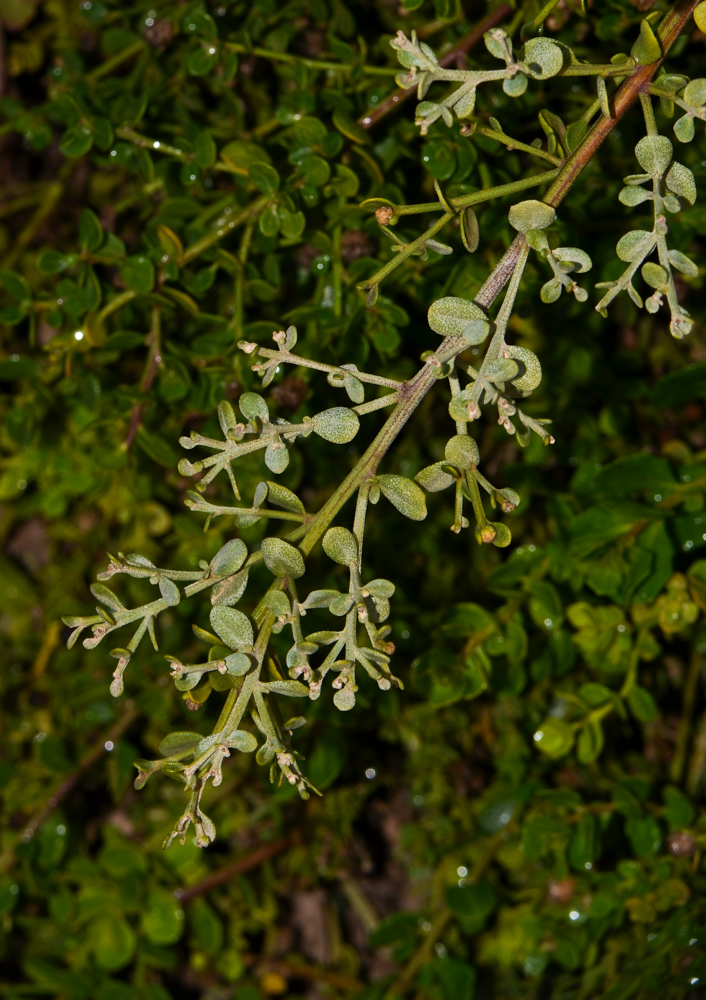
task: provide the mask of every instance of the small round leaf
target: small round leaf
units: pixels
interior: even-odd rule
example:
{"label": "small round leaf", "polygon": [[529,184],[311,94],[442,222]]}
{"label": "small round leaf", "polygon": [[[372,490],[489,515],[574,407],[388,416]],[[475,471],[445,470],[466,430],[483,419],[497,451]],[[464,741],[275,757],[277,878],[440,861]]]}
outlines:
{"label": "small round leaf", "polygon": [[252,625],[244,613],[234,608],[220,604],[213,607],[210,614],[210,623],[219,638],[231,649],[235,650],[242,646],[252,646],[254,638]]}
{"label": "small round leaf", "polygon": [[475,439],[467,435],[456,435],[447,442],[445,448],[445,457],[448,463],[453,466],[464,471],[470,469],[478,464],[479,460],[479,450]]}
{"label": "small round leaf", "polygon": [[536,200],[526,200],[511,207],[508,218],[511,226],[523,234],[531,229],[544,229],[553,223],[556,217],[555,210],[550,206]]}
{"label": "small round leaf", "polygon": [[323,538],[323,548],[327,555],[336,562],[342,565],[349,565],[358,561],[358,545],[355,537],[352,532],[343,527],[333,527],[326,532]]}
{"label": "small round leaf", "polygon": [[295,578],[301,577],[305,571],[305,565],[301,552],[291,544],[280,538],[269,537],[262,540],[261,547],[265,564],[274,575],[280,578],[288,576]]}
{"label": "small round leaf", "polygon": [[317,414],[311,419],[314,432],[325,440],[338,444],[344,444],[350,442],[357,434],[359,427],[359,418],[355,411],[344,407],[336,407]]}

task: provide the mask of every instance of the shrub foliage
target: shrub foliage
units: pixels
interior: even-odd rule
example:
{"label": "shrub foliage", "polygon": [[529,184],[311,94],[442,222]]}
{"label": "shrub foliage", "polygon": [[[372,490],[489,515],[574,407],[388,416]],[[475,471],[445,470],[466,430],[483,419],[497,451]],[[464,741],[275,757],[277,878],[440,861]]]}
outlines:
{"label": "shrub foliage", "polygon": [[312,0],[174,3],[0,1],[5,42],[1,132],[0,321],[3,684],[1,934],[4,995],[104,1000],[328,995],[443,1000],[495,997],[698,997],[706,971],[701,853],[706,843],[702,798],[706,776],[706,498],[706,370],[700,266],[706,220],[696,192],[706,172],[706,82],[702,72],[706,3],[505,3]]}

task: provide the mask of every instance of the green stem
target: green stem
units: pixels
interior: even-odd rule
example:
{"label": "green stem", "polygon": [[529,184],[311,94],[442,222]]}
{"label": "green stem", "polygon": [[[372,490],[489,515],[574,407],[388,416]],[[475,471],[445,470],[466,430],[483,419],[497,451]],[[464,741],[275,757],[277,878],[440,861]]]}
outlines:
{"label": "green stem", "polygon": [[645,122],[646,129],[649,136],[656,136],[658,132],[651,99],[648,93],[641,92],[639,95]]}
{"label": "green stem", "polygon": [[113,70],[139,53],[145,48],[145,42],[140,39],[119,52],[85,75],[85,80],[90,83],[110,74]]}
{"label": "green stem", "polygon": [[670,769],[670,780],[677,785],[681,782],[686,758],[687,748],[692,726],[692,722],[699,679],[703,669],[704,659],[700,653],[693,651],[691,658],[687,678],[684,686],[682,714],[679,725],[675,750]]}
{"label": "green stem", "polygon": [[508,151],[520,150],[526,152],[531,155],[544,159],[560,167],[563,161],[560,157],[555,156],[544,150],[517,140],[501,132],[481,126],[476,125],[471,132],[461,134],[468,134],[481,135],[502,143],[507,146]]}
{"label": "green stem", "polygon": [[[479,376],[485,376],[491,365],[499,358],[503,348],[505,332],[510,318],[529,252],[529,246],[523,238],[523,245],[519,251],[516,265],[511,277],[509,286],[502,305],[495,322],[495,332],[486,353],[479,372]],[[471,394],[471,402],[478,403],[483,389],[482,383],[477,379]]]}
{"label": "green stem", "polygon": [[560,77],[583,76],[622,77],[626,77],[637,69],[635,61],[631,59],[623,63],[615,64],[596,64],[576,63],[568,66],[557,75]]}
{"label": "green stem", "polygon": [[117,295],[107,303],[104,307],[98,314],[96,318],[98,324],[102,323],[110,315],[136,297],[136,292],[128,290]]}
{"label": "green stem", "polygon": [[548,0],[547,4],[543,7],[531,22],[531,26],[535,31],[541,27],[554,8],[556,7],[560,0]]}
{"label": "green stem", "polygon": [[266,206],[270,200],[269,196],[263,195],[212,231],[199,238],[192,244],[177,258],[176,263],[178,267],[183,267],[214,245],[239,226],[257,216]]}
{"label": "green stem", "polygon": [[355,71],[361,71],[364,75],[381,76],[395,76],[399,70],[395,67],[384,67],[361,65],[357,63],[344,63],[322,60],[317,60],[290,53],[267,49],[262,47],[248,47],[242,43],[226,42],[223,47],[227,50],[237,53],[257,56],[271,60],[293,64],[300,64],[314,70],[348,73]]}
{"label": "green stem", "polygon": [[[449,199],[449,203],[456,213],[462,209],[494,199],[517,193],[553,180],[557,177],[559,168],[516,181],[483,189],[469,194]],[[394,213],[398,216],[424,213],[425,212],[438,211],[444,207],[438,201],[407,206],[395,206]],[[535,153],[534,147],[530,147]]]}
{"label": "green stem", "polygon": [[141,148],[145,148],[157,152],[174,157],[185,163],[193,159],[193,155],[159,140],[154,140],[142,135],[129,127],[117,128],[115,133],[118,137],[130,142]]}

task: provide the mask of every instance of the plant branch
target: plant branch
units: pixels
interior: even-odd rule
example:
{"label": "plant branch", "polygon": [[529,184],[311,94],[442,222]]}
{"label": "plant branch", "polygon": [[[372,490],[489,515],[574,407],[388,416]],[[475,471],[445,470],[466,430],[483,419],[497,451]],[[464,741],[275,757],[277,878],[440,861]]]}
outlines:
{"label": "plant branch", "polygon": [[[501,23],[505,18],[511,14],[513,9],[509,3],[501,3],[455,44],[439,61],[439,66],[446,67],[456,62],[459,58],[476,46],[483,38],[484,33]],[[358,124],[366,130],[371,128],[375,125],[393,109],[399,106],[416,92],[416,86],[411,88],[394,93],[387,98],[373,111],[364,115],[358,120]]]}

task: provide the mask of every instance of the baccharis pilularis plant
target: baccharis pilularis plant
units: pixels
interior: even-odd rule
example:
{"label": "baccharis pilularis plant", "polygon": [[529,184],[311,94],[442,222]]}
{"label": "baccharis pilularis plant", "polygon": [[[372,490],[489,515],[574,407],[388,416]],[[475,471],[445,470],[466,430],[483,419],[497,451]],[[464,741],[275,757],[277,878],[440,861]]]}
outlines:
{"label": "baccharis pilularis plant", "polygon": [[[451,198],[435,180],[436,202],[410,206],[380,197],[363,202],[392,242],[393,257],[358,286],[373,309],[382,283],[407,257],[450,254],[453,250],[437,238],[444,227],[459,226],[466,252],[475,253],[482,237],[473,207],[508,194],[516,198],[507,219],[517,235],[473,297],[447,295],[428,303],[429,346],[416,373],[404,381],[366,372],[351,364],[334,365],[297,353],[297,328],[273,331],[274,349],[243,338],[239,345],[266,387],[284,366],[313,369],[347,397],[346,404],[315,411],[298,423],[272,418],[265,396],[248,390],[235,407],[225,399],[217,406],[222,438],[193,433],[180,444],[196,456],[179,464],[183,477],[200,477],[185,501],[193,513],[232,518],[236,532],[214,557],[193,570],[161,569],[139,554],[113,556],[100,581],[125,574],[147,580],[160,590],[155,601],[130,609],[102,581],[91,588],[100,605],[94,616],[65,619],[73,629],[72,644],[86,628],[93,634],[82,642],[91,649],[124,626],[138,625],[127,645],[111,651],[117,662],[110,692],[121,695],[125,668],[146,633],[156,647],[155,624],[160,613],[199,593],[211,600],[210,630],[193,627],[204,648],[198,662],[185,663],[174,652],[167,657],[173,679],[189,708],[198,709],[214,691],[224,702],[211,736],[174,732],[161,743],[161,760],[138,760],[138,788],[157,770],[185,784],[190,800],[167,843],[195,825],[198,844],[207,845],[217,834],[201,803],[206,783],[220,784],[224,760],[234,751],[252,754],[277,779],[293,783],[305,799],[313,789],[291,734],[307,721],[286,711],[287,698],[325,698],[330,680],[336,708],[348,712],[355,706],[358,672],[365,671],[383,692],[401,684],[392,669],[393,632],[389,621],[396,580],[368,577],[364,545],[368,507],[384,501],[415,522],[426,519],[426,492],[453,490],[451,529],[458,534],[473,525],[477,543],[508,547],[512,534],[505,523],[487,511],[512,512],[521,500],[513,489],[495,487],[482,471],[474,428],[481,419],[495,420],[522,447],[534,433],[551,446],[550,419],[532,416],[525,403],[543,379],[540,360],[532,350],[513,343],[510,321],[531,251],[552,271],[540,293],[543,303],[554,302],[566,291],[585,304],[589,291],[576,281],[593,263],[582,247],[558,246],[551,232],[565,195],[619,119],[631,110],[644,115],[646,133],[634,150],[641,172],[627,176],[620,200],[629,207],[652,201],[654,228],[628,232],[617,244],[617,254],[628,266],[595,307],[603,314],[621,290],[640,308],[644,297],[632,284],[639,271],[650,292],[643,304],[650,313],[668,307],[673,337],[688,335],[692,321],[678,300],[674,270],[693,277],[697,266],[669,242],[669,218],[696,200],[693,172],[674,158],[673,141],[657,132],[652,103],[657,98],[667,113],[685,112],[673,128],[679,143],[692,140],[695,120],[706,118],[706,82],[658,68],[694,12],[703,27],[705,5],[682,0],[666,13],[659,9],[645,16],[630,54],[618,53],[604,65],[580,60],[569,47],[540,34],[541,15],[513,35],[497,27],[484,34],[487,50],[504,65],[491,71],[443,68],[430,45],[400,32],[390,41],[404,70],[396,79],[401,88],[417,87],[416,121],[423,134],[439,121],[472,145],[478,136],[543,162],[543,171]],[[273,478],[287,469],[290,452],[313,434],[334,445],[346,445],[361,433],[361,418],[385,407],[392,411],[386,423],[320,509],[308,512],[302,498],[273,479],[264,480],[246,497],[238,486],[238,466],[260,449]],[[474,118],[477,88],[501,87],[513,99],[555,77],[570,86],[583,77],[595,84],[595,99],[579,118],[567,123],[549,110],[541,111],[537,136],[528,143],[506,134],[499,120]],[[410,478],[385,472],[385,458],[414,410],[430,390],[446,394],[450,424],[443,458]],[[302,227],[292,200],[279,190],[278,173],[263,159],[247,164],[240,149],[233,170],[247,173],[262,195],[237,219],[295,240]],[[320,542],[328,558],[346,569],[347,585],[338,590],[306,587],[307,559]],[[182,247],[161,229],[165,278],[202,251]],[[400,240],[395,229],[403,217],[439,211],[435,224],[412,241]],[[265,519],[275,528],[250,552],[236,531]],[[314,186],[329,168],[306,151],[293,163]],[[272,582],[255,600],[247,589],[252,570],[263,563]],[[284,632],[292,639],[284,663],[271,650],[271,635]],[[329,611],[328,628],[308,631],[306,615],[315,608]],[[218,481],[230,485],[231,496],[211,499],[204,491],[222,473]],[[210,245],[235,224],[224,211]],[[87,217],[84,243],[99,254],[100,232],[95,246]],[[347,500],[355,499],[353,518],[339,524]],[[251,614],[237,607],[247,592]],[[336,183],[345,186],[350,180],[342,167]],[[536,199],[524,196],[533,187],[544,190]]]}

